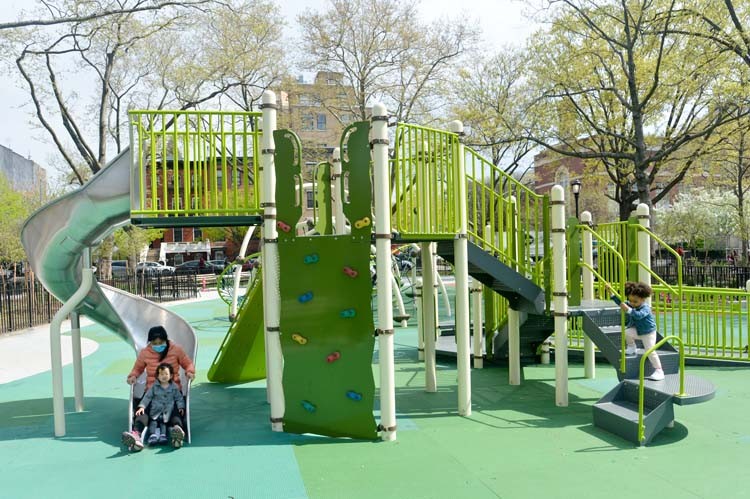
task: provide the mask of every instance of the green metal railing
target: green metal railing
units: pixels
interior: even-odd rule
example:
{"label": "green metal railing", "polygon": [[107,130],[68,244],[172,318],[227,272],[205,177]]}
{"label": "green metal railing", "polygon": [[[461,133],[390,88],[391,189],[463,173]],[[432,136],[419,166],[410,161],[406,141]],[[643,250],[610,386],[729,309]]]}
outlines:
{"label": "green metal railing", "polygon": [[136,110],[130,112],[131,148],[134,165],[131,181],[131,216],[135,219],[157,219],[163,217],[241,216],[260,213],[260,134],[258,123],[261,113],[249,112]]}
{"label": "green metal railing", "polygon": [[404,236],[424,240],[452,239],[459,231],[460,227],[458,199],[458,182],[464,181],[459,168],[459,136],[454,133],[413,125],[400,123],[397,125],[391,176],[392,197],[394,201],[392,226]]}
{"label": "green metal railing", "polygon": [[552,287],[547,278],[551,275],[550,218],[549,197],[534,192],[504,171],[481,156],[476,151],[465,148],[465,175],[468,183],[467,194],[469,204],[468,215],[468,233],[470,240],[485,250],[494,254],[503,262],[547,291],[547,302]]}
{"label": "green metal railing", "polygon": [[750,341],[750,312],[747,307],[750,302],[750,293],[742,290],[715,288],[683,287],[680,294],[665,286],[654,286],[654,295],[653,307],[657,320],[657,329],[665,334],[677,335],[682,338],[689,357],[749,362],[748,345]]}
{"label": "green metal railing", "polygon": [[649,355],[655,351],[664,344],[669,341],[676,341],[679,345],[679,370],[680,380],[679,391],[675,396],[685,396],[684,383],[684,371],[685,360],[684,347],[682,339],[675,335],[671,335],[665,337],[644,353],[640,360],[639,369],[639,403],[638,440],[641,445],[644,443],[645,437],[644,412],[645,393],[645,362]]}

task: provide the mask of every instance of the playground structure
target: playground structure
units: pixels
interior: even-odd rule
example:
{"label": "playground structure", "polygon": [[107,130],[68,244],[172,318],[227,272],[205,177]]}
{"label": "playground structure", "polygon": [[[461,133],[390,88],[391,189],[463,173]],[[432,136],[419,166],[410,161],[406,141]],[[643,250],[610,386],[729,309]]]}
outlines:
{"label": "playground structure", "polygon": [[[418,295],[425,366],[425,391],[436,392],[436,255],[454,263],[456,284],[457,413],[471,415],[470,356],[479,368],[484,356],[508,358],[510,384],[521,384],[521,360],[533,356],[546,338],[555,333],[556,405],[566,407],[568,333],[583,339],[587,376],[594,377],[594,344],[617,369],[622,383],[594,407],[594,423],[638,443],[645,443],[674,420],[672,405],[702,402],[714,395],[712,385],[684,374],[682,292],[670,289],[672,319],[659,325],[680,332],[667,338],[680,343],[679,355],[666,341],[657,344],[667,377],[663,382],[646,381],[645,356],[625,358],[622,314],[610,301],[594,299],[594,276],[601,296],[603,282],[611,282],[622,292],[627,275],[650,283],[648,214],[639,209],[638,251],[635,257],[624,252],[626,241],[611,242],[585,223],[565,223],[563,188],[554,187],[550,197],[534,193],[461,143],[461,123],[452,123],[450,132],[398,123],[390,159],[386,108],[376,104],[371,121],[355,123],[343,133],[341,160],[317,171],[318,184],[328,185],[325,169],[333,169],[331,190],[322,189],[317,205],[324,207],[317,236],[298,236],[295,229],[301,214],[302,177],[299,142],[291,131],[275,130],[276,98],[271,91],[263,96],[261,132],[260,113],[141,111],[131,112],[131,146],[81,189],[41,209],[24,226],[23,239],[31,264],[43,284],[66,304],[52,325],[55,435],[65,435],[59,355],[59,323],[67,313],[84,313],[119,334],[138,350],[145,345],[145,333],[152,324],[163,323],[173,338],[195,357],[195,336],[190,326],[156,305],[135,302],[132,296],[92,282],[88,249],[125,221],[146,226],[263,226],[262,277],[249,287],[208,375],[211,381],[236,382],[267,378],[272,430],[367,438],[395,439],[397,430],[394,385],[392,244],[418,244],[422,255],[422,280]],[[485,328],[475,299],[473,351],[470,336],[469,292],[479,290],[478,283],[485,285]],[[377,323],[371,323],[369,257],[372,240],[376,248]],[[378,341],[380,423],[373,421],[374,383],[370,369],[375,337]],[[599,267],[593,267],[590,239],[599,241]],[[83,408],[82,380],[76,380],[76,409]],[[661,320],[667,315],[661,301],[654,306]],[[577,237],[582,237],[583,259],[577,258]],[[348,218],[352,230],[348,234],[343,219]]]}

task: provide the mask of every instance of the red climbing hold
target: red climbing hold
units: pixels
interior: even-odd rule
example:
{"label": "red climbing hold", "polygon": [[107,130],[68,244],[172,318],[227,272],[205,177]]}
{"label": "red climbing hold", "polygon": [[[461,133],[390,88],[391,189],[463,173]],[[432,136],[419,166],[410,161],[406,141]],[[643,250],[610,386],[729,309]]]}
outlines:
{"label": "red climbing hold", "polygon": [[358,274],[358,272],[352,268],[347,266],[343,268],[343,272],[352,278],[356,278]]}
{"label": "red climbing hold", "polygon": [[328,363],[332,363],[339,359],[340,359],[341,355],[340,352],[336,351],[327,356],[327,359],[326,359]]}

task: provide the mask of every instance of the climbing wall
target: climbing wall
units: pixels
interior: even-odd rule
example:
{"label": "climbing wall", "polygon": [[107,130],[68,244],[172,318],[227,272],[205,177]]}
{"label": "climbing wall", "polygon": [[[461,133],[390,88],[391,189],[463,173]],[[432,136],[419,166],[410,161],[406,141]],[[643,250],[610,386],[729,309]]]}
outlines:
{"label": "climbing wall", "polygon": [[289,433],[313,433],[337,437],[376,438],[376,425],[373,414],[374,392],[372,361],[374,344],[369,267],[371,220],[370,154],[368,141],[369,123],[354,123],[345,131],[342,149],[349,151],[342,160],[342,169],[352,202],[344,206],[345,213],[352,224],[352,235],[296,237],[293,228],[301,216],[300,142],[292,132],[281,130],[274,133],[277,184],[276,197],[279,240],[281,315],[281,341],[284,358],[283,382],[285,399],[284,429]]}

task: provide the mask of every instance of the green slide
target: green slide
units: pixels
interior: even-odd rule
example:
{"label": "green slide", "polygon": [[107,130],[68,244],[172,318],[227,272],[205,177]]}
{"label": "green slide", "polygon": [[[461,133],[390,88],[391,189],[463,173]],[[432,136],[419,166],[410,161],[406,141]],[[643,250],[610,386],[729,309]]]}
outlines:
{"label": "green slide", "polygon": [[243,300],[236,319],[230,328],[208,372],[208,381],[224,383],[236,383],[253,381],[266,378],[265,365],[264,324],[262,282],[261,276],[257,276]]}
{"label": "green slide", "polygon": [[351,202],[345,205],[345,213],[352,224],[352,235],[331,235],[297,237],[292,229],[301,216],[302,207],[298,197],[301,181],[299,139],[290,131],[282,130],[274,132],[277,185],[276,193],[279,233],[279,264],[281,307],[281,344],[284,357],[283,383],[285,400],[284,430],[288,432],[372,439],[378,437],[373,412],[375,390],[372,369],[374,343],[369,264],[371,221],[371,194],[369,170],[370,156],[368,139],[369,123],[354,123],[345,131],[347,158],[342,164],[343,175],[347,178]]}

